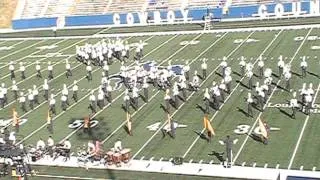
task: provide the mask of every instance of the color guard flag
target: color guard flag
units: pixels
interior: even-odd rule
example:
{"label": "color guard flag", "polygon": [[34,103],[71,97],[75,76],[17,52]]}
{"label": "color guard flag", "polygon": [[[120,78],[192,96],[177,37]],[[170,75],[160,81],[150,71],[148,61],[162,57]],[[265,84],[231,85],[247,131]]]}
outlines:
{"label": "color guard flag", "polygon": [[268,131],[265,123],[259,118],[259,126],[261,133],[262,136],[267,139],[269,134],[268,135]]}
{"label": "color guard flag", "polygon": [[132,127],[131,116],[129,112],[127,112],[127,121],[126,119],[127,123],[127,126],[129,134],[132,135]]}
{"label": "color guard flag", "polygon": [[204,128],[206,129],[209,137],[212,137],[210,136],[215,135],[214,129],[212,127],[210,122],[208,118],[208,114],[205,114],[204,118],[203,119]]}
{"label": "color guard flag", "polygon": [[51,115],[49,109],[47,112],[47,124],[51,124]]}
{"label": "color guard flag", "polygon": [[15,109],[15,108],[12,109],[13,115],[12,114],[13,118],[13,122],[12,120],[13,126],[15,126],[19,125],[20,118],[19,120],[18,114]]}

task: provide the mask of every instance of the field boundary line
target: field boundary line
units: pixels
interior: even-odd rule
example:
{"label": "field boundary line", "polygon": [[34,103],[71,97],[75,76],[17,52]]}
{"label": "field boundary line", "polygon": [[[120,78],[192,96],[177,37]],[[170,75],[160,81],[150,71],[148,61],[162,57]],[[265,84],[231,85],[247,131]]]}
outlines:
{"label": "field boundary line", "polygon": [[252,32],[261,31],[269,31],[290,30],[306,29],[313,28],[320,28],[320,24],[312,24],[310,25],[298,25],[278,26],[269,27],[267,26],[261,27],[257,27],[235,28],[223,29],[209,30],[205,30],[207,31],[201,30],[180,31],[162,32],[144,32],[134,33],[104,34],[100,34],[81,36],[72,36],[50,37],[43,37],[21,38],[0,38],[0,40],[6,40],[4,41],[15,40],[30,40],[49,39],[65,39],[94,38],[102,38],[121,37],[134,36],[132,37],[139,36],[148,36],[153,35],[157,36],[164,35],[176,35],[176,34],[181,35],[190,34],[211,33],[215,33],[236,32],[247,32],[254,31]]}
{"label": "field boundary line", "polygon": [[[301,140],[303,136],[304,132],[305,129],[310,117],[310,115],[307,115],[307,116],[303,125],[302,129],[301,129],[299,137],[293,153],[290,160],[289,164],[288,169],[291,169],[292,165],[298,149],[300,145]],[[312,106],[313,108],[313,104],[314,104],[320,89],[320,84],[319,84],[316,91],[314,98],[312,102]]]}
{"label": "field boundary line", "polygon": [[[307,38],[311,32],[313,28],[310,28],[310,29],[307,34],[306,34],[304,39],[301,43],[298,48],[295,52],[290,61],[289,64],[291,64],[294,59],[297,55],[307,39]],[[233,160],[232,164],[234,164],[237,159],[242,151],[247,141],[248,141],[249,135],[247,135],[245,139]],[[269,97],[263,108],[263,110],[267,108],[268,103],[271,99],[272,95],[273,95],[277,88],[277,87],[281,81],[281,79],[279,79],[272,91],[272,92]],[[250,131],[247,133],[249,134],[253,133],[252,132],[255,128],[257,123],[261,116],[263,112],[260,112],[258,116],[255,121],[251,127]]]}
{"label": "field boundary line", "polygon": [[[223,104],[220,106],[218,111],[216,111],[210,120],[210,122],[212,122],[214,118],[215,118],[222,108],[227,102],[228,100],[235,91],[240,85],[243,80],[244,78],[245,80],[245,76],[243,76],[239,81],[225,100]],[[283,31],[282,29],[272,40],[262,52],[258,57],[253,64],[254,66],[258,61],[260,56],[263,56],[265,52],[269,49],[274,42],[280,35]],[[185,158],[190,151],[196,143],[199,140],[200,136],[197,136],[193,143],[192,143],[182,157]],[[201,135],[205,130],[205,128],[203,128],[201,132]]]}
{"label": "field boundary line", "polygon": [[[131,158],[132,159],[133,159],[144,149],[161,130],[167,123],[166,120],[157,130],[147,141]],[[253,31],[247,36],[245,40],[240,43],[236,48],[231,51],[227,57],[231,56],[231,55],[239,49],[246,41],[255,31]],[[188,97],[186,101],[186,102],[182,103],[175,111],[175,112],[170,115],[170,119],[171,118],[182,108],[184,104],[186,104],[189,99],[195,94],[195,91],[193,91]],[[200,87],[208,80],[210,76],[216,72],[216,71],[220,66],[218,65],[208,76],[205,80],[201,82]],[[199,58],[201,56],[200,54]]]}

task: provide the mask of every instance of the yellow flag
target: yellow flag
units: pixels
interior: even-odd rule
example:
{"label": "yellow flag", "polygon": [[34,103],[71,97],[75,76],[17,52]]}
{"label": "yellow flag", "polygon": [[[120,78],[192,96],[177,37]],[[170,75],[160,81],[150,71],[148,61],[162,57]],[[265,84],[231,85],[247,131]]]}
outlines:
{"label": "yellow flag", "polygon": [[12,120],[13,126],[20,124],[19,123],[19,119],[18,114],[15,109],[15,108],[12,109],[13,115],[12,114],[13,118],[13,122]]}
{"label": "yellow flag", "polygon": [[51,117],[49,109],[47,112],[47,124],[51,124]]}
{"label": "yellow flag", "polygon": [[204,128],[207,130],[209,136],[214,135],[215,135],[214,129],[212,127],[210,122],[208,118],[208,115],[206,114],[203,119]]}
{"label": "yellow flag", "polygon": [[266,127],[260,118],[259,119],[259,126],[261,133],[261,134],[264,138],[268,138],[268,133]]}

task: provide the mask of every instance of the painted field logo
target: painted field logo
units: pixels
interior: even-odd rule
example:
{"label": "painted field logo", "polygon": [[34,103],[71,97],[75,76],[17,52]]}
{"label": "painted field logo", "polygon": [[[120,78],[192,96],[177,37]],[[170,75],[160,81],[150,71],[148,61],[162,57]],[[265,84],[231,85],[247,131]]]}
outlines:
{"label": "painted field logo", "polygon": [[[308,36],[307,39],[309,41],[313,41],[320,40],[320,37],[318,36]],[[297,36],[299,37],[295,37],[294,40],[295,41],[302,41],[306,38],[303,36]]]}
{"label": "painted field logo", "polygon": [[261,40],[253,39],[245,39],[247,40],[241,39],[238,39],[234,40],[235,45],[236,44],[239,44],[244,42],[247,43],[258,42]]}
{"label": "painted field logo", "polygon": [[[9,119],[5,120],[6,119],[0,119],[0,127],[4,127],[9,126],[13,119]],[[20,119],[19,124],[20,126],[27,122],[29,120],[25,118],[24,119]]]}
{"label": "painted field logo", "polygon": [[0,51],[5,51],[10,50],[14,48],[13,46],[2,46],[1,48],[0,46]]}
{"label": "painted field logo", "polygon": [[[158,123],[155,123],[151,125],[147,126],[147,129],[150,131],[157,131],[161,126],[161,122],[156,122]],[[188,126],[186,125],[176,123],[178,122],[173,122],[173,125],[175,129],[180,128],[185,128]],[[170,130],[170,126],[171,125],[167,124],[161,129],[167,130],[165,131],[169,131]]]}
{"label": "painted field logo", "polygon": [[[291,108],[289,104],[285,103],[268,103],[268,106],[266,107],[271,108]],[[313,104],[312,107],[313,108],[309,111],[312,113],[316,114],[320,114],[320,104]]]}
{"label": "painted field logo", "polygon": [[[75,129],[83,126],[84,124],[84,119],[82,119],[78,118],[80,119],[75,119],[67,126],[71,129]],[[98,125],[99,121],[94,119],[90,121],[90,128],[96,127]]]}
{"label": "painted field logo", "polygon": [[[241,124],[243,125],[238,125],[236,129],[234,129],[234,133],[239,135],[248,134],[250,130],[251,126],[247,125],[245,125]],[[253,133],[257,135],[261,135],[262,134],[259,126],[255,128],[253,132]],[[281,128],[270,127],[270,131],[279,131],[280,129]]]}
{"label": "painted field logo", "polygon": [[184,41],[180,42],[181,47],[182,46],[189,45],[195,45],[199,43],[201,41],[194,40],[190,40],[192,41]]}

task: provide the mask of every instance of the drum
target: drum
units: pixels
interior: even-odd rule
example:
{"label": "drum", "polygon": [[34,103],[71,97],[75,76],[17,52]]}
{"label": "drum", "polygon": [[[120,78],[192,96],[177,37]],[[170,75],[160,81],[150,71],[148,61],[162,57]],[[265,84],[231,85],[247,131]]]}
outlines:
{"label": "drum", "polygon": [[121,154],[119,153],[114,153],[113,155],[113,159],[114,165],[115,163],[118,167],[121,163]]}
{"label": "drum", "polygon": [[111,151],[108,151],[106,154],[106,161],[108,165],[112,165],[113,163],[113,154],[115,154]]}
{"label": "drum", "polygon": [[124,163],[128,163],[129,162],[131,149],[126,149],[128,148],[124,149],[120,152],[121,154],[121,159]]}

